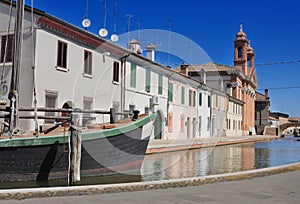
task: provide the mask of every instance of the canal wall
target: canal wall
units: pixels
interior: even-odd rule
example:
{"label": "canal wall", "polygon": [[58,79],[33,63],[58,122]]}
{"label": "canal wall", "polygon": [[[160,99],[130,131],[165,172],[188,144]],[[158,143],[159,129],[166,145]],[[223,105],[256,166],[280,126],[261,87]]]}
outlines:
{"label": "canal wall", "polygon": [[98,194],[113,193],[126,192],[141,191],[157,189],[175,188],[179,187],[196,186],[212,183],[220,182],[224,182],[244,179],[248,179],[276,174],[298,170],[300,170],[300,163],[293,164],[254,170],[246,171],[242,172],[217,175],[206,176],[180,179],[175,179],[159,181],[139,182],[132,183],[114,184],[101,185],[85,186],[61,187],[42,188],[24,189],[4,190],[0,190],[0,200],[4,200],[13,199],[19,200],[31,198],[50,197],[57,196],[70,196],[87,195]]}
{"label": "canal wall", "polygon": [[167,152],[194,149],[195,149],[218,146],[244,143],[261,141],[265,141],[272,140],[280,138],[279,136],[269,135],[257,135],[253,136],[248,136],[232,137],[226,136],[228,137],[221,137],[199,138],[188,139],[168,140],[151,140],[149,143],[146,154],[151,154]]}

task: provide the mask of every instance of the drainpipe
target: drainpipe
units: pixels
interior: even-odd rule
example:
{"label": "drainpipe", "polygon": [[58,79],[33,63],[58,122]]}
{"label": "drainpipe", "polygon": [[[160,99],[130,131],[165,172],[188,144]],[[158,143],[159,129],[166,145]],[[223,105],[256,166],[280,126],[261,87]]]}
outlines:
{"label": "drainpipe", "polygon": [[125,87],[126,85],[125,80],[126,76],[125,78],[126,70],[126,61],[130,54],[131,53],[128,53],[124,55],[120,58],[121,62],[121,110],[119,111],[124,112],[125,106]]}
{"label": "drainpipe", "polygon": [[166,120],[168,126],[169,123],[168,119],[169,117],[168,118],[169,115],[169,85],[171,76],[176,72],[174,70],[173,73],[172,73],[167,77],[168,79],[168,88],[167,97],[168,95],[167,100],[167,122]]}

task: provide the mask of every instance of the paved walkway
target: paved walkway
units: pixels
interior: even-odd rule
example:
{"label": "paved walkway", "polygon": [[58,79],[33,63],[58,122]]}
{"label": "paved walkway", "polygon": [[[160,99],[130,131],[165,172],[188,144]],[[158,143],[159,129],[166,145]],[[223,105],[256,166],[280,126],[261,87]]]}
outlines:
{"label": "paved walkway", "polygon": [[238,136],[234,137],[234,136],[221,137],[199,138],[188,139],[166,140],[168,139],[160,140],[151,140],[148,145],[147,154],[166,152],[190,149],[194,149],[204,147],[208,147],[221,145],[225,145],[241,143],[259,141],[270,140],[274,139],[279,138],[279,136],[267,135],[254,135],[252,136]]}
{"label": "paved walkway", "polygon": [[79,204],[84,203],[119,204],[151,204],[170,203],[174,204],[201,203],[260,203],[260,204],[267,203],[279,203],[300,204],[300,170],[297,171],[250,179],[215,183],[192,187],[173,188],[143,191],[117,193],[101,194],[77,196],[56,197],[36,198],[21,200],[0,200],[0,204],[37,204],[41,203],[46,204],[54,203],[57,204],[66,203]]}

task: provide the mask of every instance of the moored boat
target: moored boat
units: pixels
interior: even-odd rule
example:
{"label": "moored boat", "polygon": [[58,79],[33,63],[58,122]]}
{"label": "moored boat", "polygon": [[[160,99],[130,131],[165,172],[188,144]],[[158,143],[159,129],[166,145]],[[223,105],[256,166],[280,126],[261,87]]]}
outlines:
{"label": "moored boat", "polygon": [[[80,172],[82,176],[102,175],[116,172],[121,173],[127,173],[139,171],[144,157],[152,130],[152,122],[156,116],[155,114],[152,115],[145,115],[137,120],[127,123],[107,129],[90,128],[82,132],[81,153],[81,163]],[[2,137],[0,141],[0,181],[13,181],[28,180],[47,181],[48,179],[67,178],[70,166],[70,135],[67,131],[64,135],[64,128],[60,128],[53,133],[49,133],[49,135],[41,135],[37,137],[33,135],[19,135],[12,138]]]}

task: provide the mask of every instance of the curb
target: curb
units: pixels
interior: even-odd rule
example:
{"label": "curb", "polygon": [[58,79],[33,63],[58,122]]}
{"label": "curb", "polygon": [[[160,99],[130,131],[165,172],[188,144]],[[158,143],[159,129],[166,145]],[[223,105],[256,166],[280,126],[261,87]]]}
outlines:
{"label": "curb", "polygon": [[0,200],[5,200],[14,199],[18,200],[41,197],[66,196],[72,196],[89,195],[96,194],[113,193],[128,192],[149,190],[158,189],[175,188],[179,187],[196,186],[213,183],[219,182],[223,182],[267,176],[291,171],[300,170],[300,163],[296,163],[294,164],[285,165],[274,167],[265,168],[263,169],[253,170],[235,173],[231,173],[198,177],[187,178],[166,180],[160,181],[138,182],[131,183],[113,184],[100,185],[84,186],[62,187],[36,188],[26,189],[22,189],[0,190]]}

